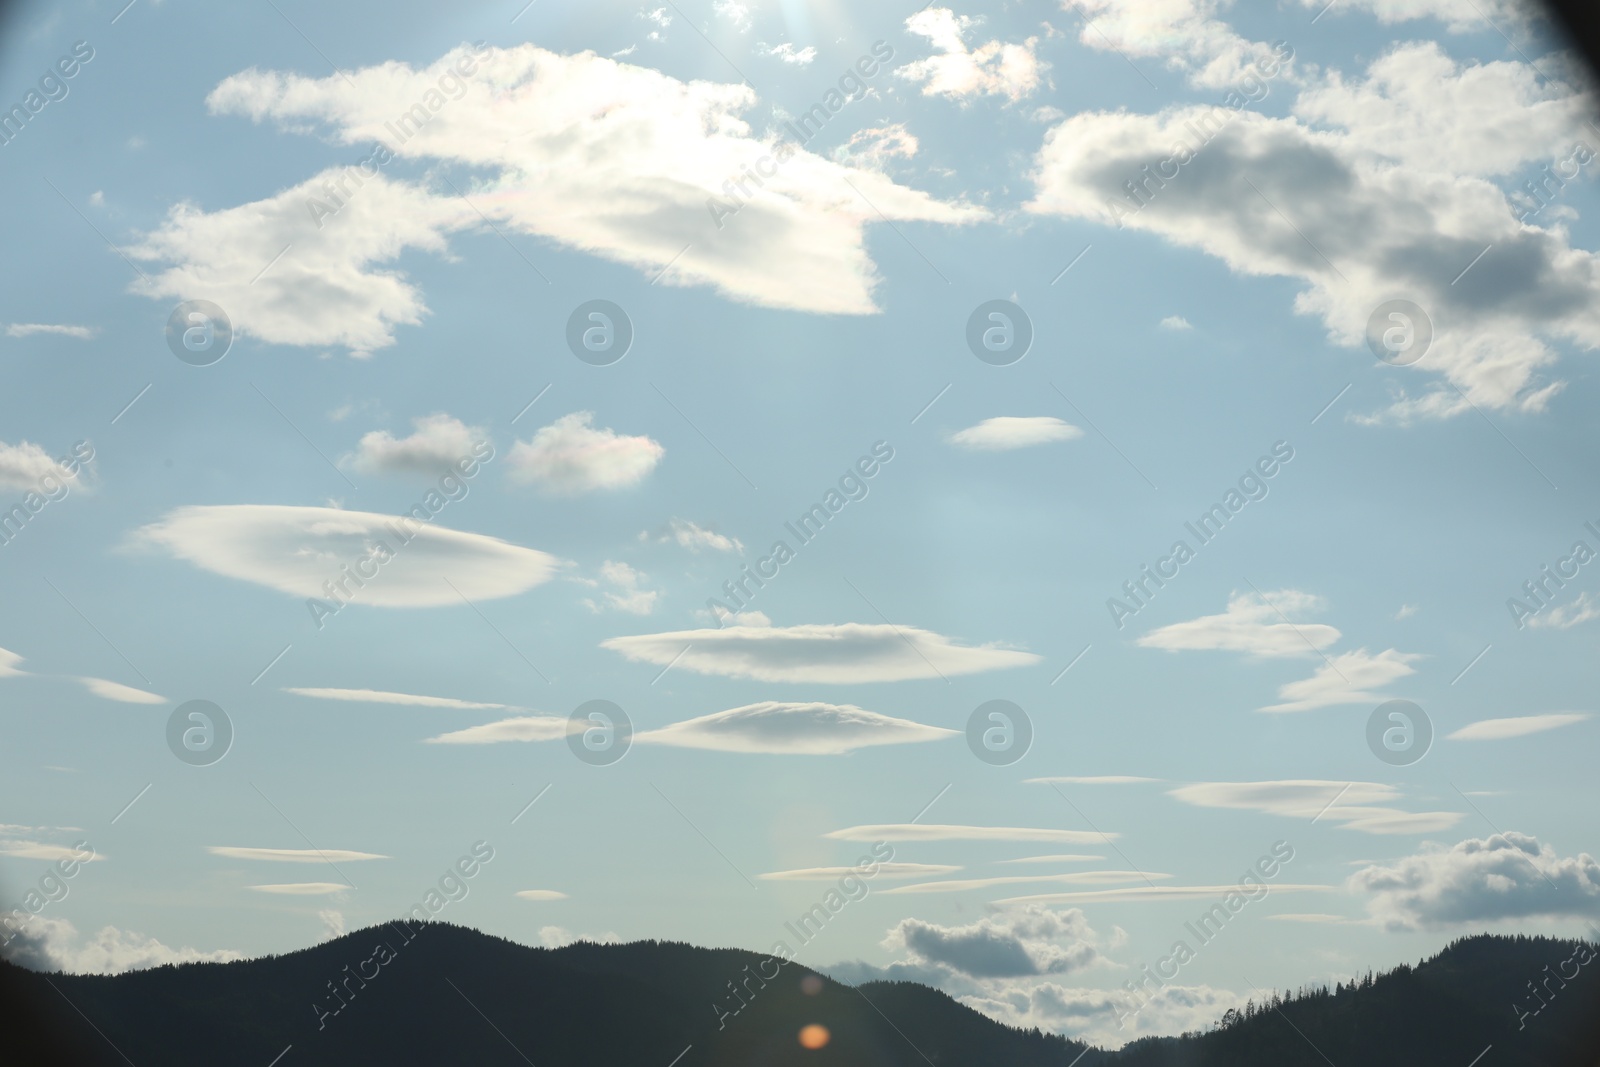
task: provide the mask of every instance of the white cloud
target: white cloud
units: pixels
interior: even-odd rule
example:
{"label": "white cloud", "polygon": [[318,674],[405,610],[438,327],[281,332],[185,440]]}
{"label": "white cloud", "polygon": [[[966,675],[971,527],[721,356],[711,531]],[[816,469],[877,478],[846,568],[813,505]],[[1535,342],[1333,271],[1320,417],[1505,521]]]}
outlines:
{"label": "white cloud", "polygon": [[208,846],[207,851],[212,854],[229,858],[281,862],[313,863],[386,859],[391,857],[358,851],[334,849],[286,849],[220,846]]}
{"label": "white cloud", "polygon": [[[1406,422],[1484,408],[1542,411],[1562,383],[1542,380],[1543,369],[1557,360],[1549,339],[1564,339],[1589,350],[1600,346],[1600,257],[1572,246],[1564,228],[1520,224],[1504,191],[1487,179],[1383,156],[1358,130],[1318,130],[1298,120],[1209,105],[1174,108],[1152,115],[1105,112],[1076,114],[1048,132],[1037,160],[1034,212],[1099,221],[1159,235],[1174,245],[1203,250],[1242,275],[1292,278],[1304,284],[1293,305],[1298,313],[1319,316],[1334,344],[1364,348],[1368,319],[1383,301],[1406,297],[1423,307],[1433,326],[1432,344],[1409,371],[1443,375],[1419,397],[1401,391],[1386,412],[1359,420]],[[1149,181],[1139,209],[1124,195],[1124,182]],[[1171,174],[1151,180],[1141,173],[1146,167]],[[1514,108],[1493,121],[1518,121]],[[1203,127],[1213,132],[1204,144],[1194,131]],[[1490,120],[1474,112],[1469,121],[1482,126]]]}
{"label": "white cloud", "polygon": [[599,934],[578,934],[559,926],[540,927],[539,934],[542,943],[549,948],[559,948],[576,943],[611,944],[621,944],[621,938],[612,931]]}
{"label": "white cloud", "polygon": [[318,219],[309,208],[311,201],[328,202],[330,187],[345,174],[343,167],[330,169],[268,198],[209,213],[188,201],[172,208],[162,226],[126,250],[137,259],[174,265],[151,273],[151,284],[135,283],[130,290],[148,297],[179,300],[201,291],[225,310],[236,331],[275,344],[310,346],[339,345],[360,356],[393,344],[396,325],[420,325],[426,310],[421,294],[399,271],[374,269],[414,249],[443,253],[446,233],[481,221],[466,205],[380,174],[367,178],[332,218]]}
{"label": "white cloud", "polygon": [[1354,703],[1373,703],[1388,699],[1388,695],[1375,691],[1380,687],[1416,672],[1411,663],[1421,658],[1421,654],[1402,653],[1392,648],[1373,655],[1364,648],[1336,655],[1315,669],[1312,677],[1280,686],[1278,695],[1284,702],[1259,709],[1265,712],[1293,712]]}
{"label": "white cloud", "polygon": [[960,998],[964,1004],[993,1018],[1022,1029],[1038,1028],[1046,1032],[1061,1033],[1100,1048],[1114,1049],[1142,1037],[1208,1030],[1229,1008],[1242,1008],[1249,995],[1202,985],[1166,984],[1151,992],[1141,1001],[1135,1001],[1123,991],[1064,986],[1049,981],[1033,983],[1006,983],[1000,988]]}
{"label": "white cloud", "polygon": [[[1520,0],[1345,0],[1329,11],[1329,15],[1343,15],[1355,11],[1367,12],[1385,25],[1421,19],[1440,19],[1451,33],[1491,32],[1496,28],[1485,20],[1516,30],[1525,30],[1530,20],[1539,14],[1537,6]],[[1326,0],[1299,0],[1307,9],[1321,9]]]}
{"label": "white cloud", "polygon": [[152,705],[166,703],[165,697],[116,682],[92,677],[81,677],[76,679],[87,688],[93,695],[117,702]]}
{"label": "white cloud", "polygon": [[[512,596],[551,579],[560,565],[554,556],[492,537],[418,523],[410,518],[329,508],[277,505],[184,506],[136,532],[135,541],[157,545],[203,569],[276,589],[297,597],[328,598],[327,583],[343,579],[341,568],[367,558],[376,544],[386,544],[393,555],[362,587],[348,586],[355,604],[394,607],[459,605],[463,596],[475,600]],[[394,531],[405,532],[410,539],[403,543]]]}
{"label": "white cloud", "polygon": [[69,475],[40,445],[24,440],[15,445],[0,441],[0,488],[6,489],[43,491],[50,487],[41,487],[41,480],[52,475],[60,484],[75,487],[81,483],[78,475]]}
{"label": "white cloud", "polygon": [[890,929],[882,944],[886,949],[906,951],[913,963],[943,967],[973,978],[999,978],[1064,973],[1081,970],[1104,960],[1095,943],[1097,939],[1080,909],[1058,912],[1035,906],[1008,909],[963,926],[946,926],[906,917]]}
{"label": "white cloud", "polygon": [[[487,176],[455,182],[502,229],[532,235],[657,276],[671,264],[661,284],[710,286],[732,299],[763,306],[836,314],[872,314],[878,274],[864,244],[867,223],[916,220],[959,224],[987,217],[981,208],[937,200],[869,170],[857,170],[798,149],[729,221],[720,226],[707,201],[726,197],[725,182],[778,150],[777,135],[757,137],[741,115],[758,103],[752,88],[677,78],[589,53],[564,56],[527,44],[474,55],[477,70],[460,99],[437,98],[440,107],[401,145],[388,128],[410,102],[422,101],[454,64],[474,54],[465,45],[420,70],[395,61],[317,79],[253,69],[225,78],[207,100],[213,112],[274,120],[299,133],[327,123],[336,140],[351,146],[390,145],[406,160],[440,160]],[[391,325],[418,321],[421,297],[397,275],[369,268],[411,246],[442,250],[444,232],[484,226],[482,218],[446,188],[438,195],[381,178],[368,181],[320,232],[312,226],[304,203],[332,173],[240,210],[224,224],[186,215],[167,223],[159,243],[187,264],[189,290],[210,292],[234,317],[260,333],[261,304],[288,285],[289,298],[273,297],[274,339],[296,344],[350,344],[370,349],[391,342]],[[295,249],[252,287],[250,278],[291,241]],[[307,321],[296,328],[291,315],[302,304]]]}
{"label": "white cloud", "polygon": [[19,669],[18,665],[25,661],[23,656],[0,647],[0,677],[15,677],[26,676],[30,673]]}
{"label": "white cloud", "polygon": [[1173,874],[1151,872],[1104,870],[1032,875],[998,876],[967,879],[952,879],[908,885],[881,891],[888,894],[919,894],[961,892],[991,888],[1002,885],[1038,883],[1087,884],[1098,885],[1171,879]]}
{"label": "white cloud", "polygon": [[[1184,886],[1131,886],[1113,889],[1027,895],[1000,899],[991,903],[1002,904],[1035,903],[1039,904],[1060,903],[1079,904],[1083,903],[1161,901],[1205,897],[1214,898],[1238,892],[1238,885],[1188,885]],[[1286,883],[1273,883],[1270,889],[1271,893],[1318,891],[1332,891],[1337,888],[1330,885]]]}
{"label": "white cloud", "polygon": [[65,919],[34,917],[28,925],[14,936],[7,946],[5,956],[12,963],[35,971],[89,974],[113,974],[125,971],[192,962],[226,962],[244,958],[240,953],[230,950],[202,951],[187,947],[173,948],[152,937],[111,926],[104,927],[94,936],[81,936],[73,925]]}
{"label": "white cloud", "polygon": [[1600,616],[1600,603],[1587,592],[1580,592],[1571,603],[1557,606],[1551,606],[1537,614],[1527,618],[1527,624],[1534,628],[1570,629],[1584,622],[1590,621]]}
{"label": "white cloud", "polygon": [[1502,740],[1547,731],[1586,720],[1591,717],[1589,713],[1552,713],[1488,719],[1473,722],[1447,735],[1450,740]]}
{"label": "white cloud", "polygon": [[1101,861],[1105,858],[1100,855],[1074,854],[1051,854],[998,860],[995,862],[1003,864],[1049,863]]}
{"label": "white cloud", "polygon": [[1084,435],[1082,430],[1058,418],[1045,416],[1023,417],[1002,416],[985,419],[976,425],[956,432],[948,437],[951,443],[967,449],[987,451],[1010,450],[1058,441],[1074,440]]}
{"label": "white cloud", "polygon": [[765,701],[702,716],[634,735],[636,741],[727,752],[806,755],[838,755],[871,746],[935,741],[958,735],[959,731],[935,727],[846,705]]}
{"label": "white cloud", "polygon": [[716,0],[713,4],[713,10],[717,16],[726,20],[738,31],[742,33],[750,29],[752,22],[749,7],[738,0]]}
{"label": "white cloud", "polygon": [[1135,776],[1115,775],[1103,775],[1099,776],[1056,776],[1032,778],[1023,780],[1028,784],[1105,784],[1110,785],[1147,783],[1164,781],[1161,779]]}
{"label": "white cloud", "polygon": [[546,715],[535,715],[507,719],[457,730],[426,739],[427,743],[444,744],[492,744],[508,742],[537,742],[558,740],[567,736],[569,729],[568,719]]}
{"label": "white cloud", "polygon": [[1139,646],[1175,650],[1227,650],[1265,657],[1295,657],[1311,655],[1337,641],[1342,634],[1334,627],[1323,624],[1291,622],[1287,616],[1318,610],[1325,606],[1321,598],[1295,590],[1281,590],[1263,595],[1233,593],[1225,612],[1158,628],[1136,639]]}
{"label": "white cloud", "polygon": [[1322,83],[1303,90],[1293,105],[1293,114],[1307,122],[1350,131],[1364,148],[1405,165],[1460,175],[1505,176],[1518,171],[1528,162],[1552,162],[1569,154],[1575,138],[1582,136],[1592,102],[1577,88],[1559,81],[1548,81],[1526,63],[1511,61],[1463,64],[1450,58],[1437,41],[1403,43],[1370,64],[1365,78],[1347,85],[1338,71],[1330,71]]}
{"label": "white cloud", "polygon": [[1080,12],[1085,21],[1078,40],[1088,48],[1121,53],[1124,57],[1152,57],[1161,59],[1169,68],[1184,73],[1192,84],[1213,89],[1232,89],[1248,77],[1250,65],[1274,55],[1270,46],[1246,40],[1217,15],[1231,5],[1229,0],[1061,0],[1063,10]]}
{"label": "white cloud", "polygon": [[1193,325],[1181,316],[1172,315],[1161,318],[1159,325],[1165,329],[1175,331],[1188,331],[1193,329]]}
{"label": "white cloud", "polygon": [[1057,842],[1065,844],[1099,844],[1117,838],[1121,834],[1044,828],[1011,827],[910,823],[906,824],[874,824],[851,827],[829,832],[822,836],[830,839],[867,842],[890,841],[950,841],[954,840],[1028,842]]}
{"label": "white cloud", "polygon": [[[655,541],[662,543],[671,541],[692,552],[697,552],[703,548],[726,553],[742,553],[745,547],[738,539],[721,534],[690,521],[674,517],[670,520],[666,527],[655,535]],[[648,540],[651,535],[647,532],[641,532],[639,540]]]}
{"label": "white cloud", "polygon": [[809,46],[797,49],[792,43],[786,42],[770,47],[764,43],[757,44],[756,54],[776,58],[789,65],[807,66],[815,59],[817,52],[815,48]]}
{"label": "white cloud", "polygon": [[324,923],[323,940],[332,940],[344,935],[346,931],[346,921],[344,916],[340,911],[333,909],[319,909],[317,916]]}
{"label": "white cloud", "polygon": [[64,336],[82,340],[92,339],[99,332],[96,328],[78,325],[29,323],[11,323],[6,326],[6,335],[13,338],[23,338],[40,334]]}
{"label": "white cloud", "polygon": [[594,429],[592,412],[582,411],[566,415],[539,429],[530,441],[516,441],[507,460],[515,481],[535,484],[552,493],[566,495],[598,490],[629,488],[640,484],[657,466],[666,450],[649,436],[623,436],[608,428]]}
{"label": "white cloud", "polygon": [[352,887],[342,883],[318,882],[304,882],[300,883],[284,883],[248,885],[243,888],[254,891],[278,895],[309,896],[338,894],[349,891]]}
{"label": "white cloud", "polygon": [[[892,880],[915,877],[926,877],[963,870],[960,866],[891,861],[876,864],[874,879]],[[759,879],[777,881],[816,881],[831,882],[847,875],[861,873],[856,867],[842,866],[827,866],[770,872],[757,875]]]}
{"label": "white cloud", "polygon": [[457,462],[464,459],[475,463],[474,447],[487,441],[484,432],[444,413],[438,413],[413,420],[414,434],[397,439],[386,431],[371,431],[362,436],[355,452],[342,461],[362,473],[398,473],[437,476],[446,471],[455,472]]}
{"label": "white cloud", "polygon": [[465,710],[522,710],[513,705],[462,700],[455,698],[439,697],[366,689],[324,688],[312,687],[284,687],[283,692],[320,699],[364,703],[389,704]]}
{"label": "white cloud", "polygon": [[517,891],[513,894],[518,898],[531,901],[550,901],[568,899],[568,894],[559,891],[544,889],[527,889]]}
{"label": "white cloud", "polygon": [[964,38],[976,20],[965,16],[957,16],[948,8],[927,8],[911,16],[905,23],[908,32],[927,39],[937,51],[932,56],[906,64],[895,71],[898,76],[923,85],[923,95],[960,98],[984,95],[1005,95],[1012,103],[1030,95],[1038,88],[1041,73],[1049,67],[1034,53],[1038,38],[1029,38],[1019,43],[1004,43],[997,40],[969,49]]}
{"label": "white cloud", "polygon": [[1600,917],[1600,863],[1584,852],[1565,859],[1533,837],[1514,831],[1481,839],[1468,839],[1448,848],[1426,844],[1420,852],[1391,863],[1369,865],[1350,877],[1350,888],[1371,894],[1367,908],[1374,919],[1395,930],[1546,916],[1555,917]]}
{"label": "white cloud", "polygon": [[1396,620],[1403,620],[1416,614],[1419,609],[1418,605],[1408,603],[1401,606],[1394,616]]}
{"label": "white cloud", "polygon": [[1462,818],[1461,812],[1409,812],[1387,805],[1403,797],[1396,787],[1382,783],[1317,780],[1270,780],[1251,782],[1201,782],[1170,789],[1168,794],[1185,803],[1203,807],[1246,810],[1309,821],[1326,820],[1341,827],[1371,834],[1401,834],[1434,832],[1450,828]]}
{"label": "white cloud", "polygon": [[843,623],[778,627],[750,625],[608,638],[601,646],[619,652],[630,660],[665,666],[670,664],[699,673],[772,682],[835,684],[903,680],[967,674],[1031,664],[1042,658],[1034,654],[989,646],[966,647],[932,631],[887,624]]}
{"label": "white cloud", "polygon": [[71,860],[81,862],[87,862],[103,860],[104,856],[95,853],[85,856],[83,851],[77,848],[24,839],[0,839],[0,855],[16,858],[40,860],[50,862],[61,860]]}
{"label": "white cloud", "polygon": [[642,616],[651,614],[660,594],[658,590],[645,590],[640,588],[640,583],[646,576],[624,562],[605,561],[600,570],[602,579],[615,588],[603,592],[604,605],[592,600],[584,600],[585,604],[593,611],[600,612],[607,606],[615,610]]}

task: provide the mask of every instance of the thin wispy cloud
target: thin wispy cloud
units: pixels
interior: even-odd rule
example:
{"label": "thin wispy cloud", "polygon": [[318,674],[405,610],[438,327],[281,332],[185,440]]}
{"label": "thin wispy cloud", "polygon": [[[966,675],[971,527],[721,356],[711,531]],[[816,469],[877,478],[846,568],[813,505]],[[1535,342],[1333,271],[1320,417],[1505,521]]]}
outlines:
{"label": "thin wispy cloud", "polygon": [[1591,713],[1581,712],[1560,712],[1479,720],[1462,727],[1447,735],[1449,740],[1501,740],[1545,732],[1584,721],[1592,717]]}

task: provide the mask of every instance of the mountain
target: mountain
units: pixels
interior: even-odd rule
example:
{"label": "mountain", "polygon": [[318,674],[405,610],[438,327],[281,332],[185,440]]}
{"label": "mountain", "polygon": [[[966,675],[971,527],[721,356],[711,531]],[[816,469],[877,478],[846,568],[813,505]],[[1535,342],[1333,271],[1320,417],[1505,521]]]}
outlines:
{"label": "mountain", "polygon": [[[664,942],[532,948],[450,924],[376,926],[291,954],[230,963],[186,964],[112,976],[41,974],[0,962],[0,988],[6,1053],[49,1032],[49,1042],[18,1064],[138,1065],[243,1064],[257,1067],[338,1064],[355,1067],[425,1064],[686,1067],[758,1064],[1019,1067],[1289,1067],[1382,1067],[1386,1065],[1467,1067],[1490,1045],[1478,1067],[1593,1067],[1600,966],[1576,961],[1587,945],[1545,938],[1481,936],[1458,941],[1430,960],[1332,990],[1316,989],[1230,1015],[1206,1032],[1137,1041],[1114,1054],[1049,1034],[1006,1027],[923,985],[876,982],[853,988],[755,953]],[[800,1042],[820,1025],[829,1033],[825,1047],[805,1049]],[[1543,982],[1545,1006],[1537,1013],[1528,982]]]}

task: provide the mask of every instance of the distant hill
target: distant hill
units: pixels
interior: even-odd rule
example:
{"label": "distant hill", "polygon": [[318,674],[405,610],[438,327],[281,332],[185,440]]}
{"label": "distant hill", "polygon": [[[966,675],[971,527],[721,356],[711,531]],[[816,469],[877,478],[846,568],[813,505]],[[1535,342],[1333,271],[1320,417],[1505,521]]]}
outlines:
{"label": "distant hill", "polygon": [[[1554,993],[1520,1033],[1514,1004],[1535,1005],[1525,983],[1545,979],[1576,951],[1576,943],[1540,938],[1476,937],[1457,942],[1433,959],[1332,991],[1314,990],[1183,1037],[1145,1039],[1113,1054],[1053,1035],[1002,1026],[934,989],[908,982],[843,986],[794,964],[763,983],[762,954],[666,942],[531,948],[465,928],[435,923],[413,928],[410,941],[396,925],[369,928],[295,953],[232,963],[187,964],[113,976],[43,975],[0,962],[1,1061],[44,1067],[55,1064],[196,1065],[395,1067],[416,1064],[685,1067],[726,1065],[1076,1067],[1329,1067],[1467,1067],[1486,1046],[1493,1046],[1477,1067],[1594,1067],[1592,1033],[1600,1017],[1600,960],[1588,964]],[[12,1061],[28,1024],[52,1030],[53,1046]],[[826,1026],[830,1040],[820,1050],[801,1047],[802,1028]]]}

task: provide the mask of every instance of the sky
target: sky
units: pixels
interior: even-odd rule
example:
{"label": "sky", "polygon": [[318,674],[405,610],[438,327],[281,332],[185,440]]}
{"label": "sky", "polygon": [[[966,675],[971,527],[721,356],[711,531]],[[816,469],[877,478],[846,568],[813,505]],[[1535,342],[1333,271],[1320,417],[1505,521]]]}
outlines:
{"label": "sky", "polygon": [[285,952],[413,910],[534,945],[656,938],[777,953],[851,982],[894,976],[932,983],[994,1018],[1107,1044],[1202,1026],[1252,996],[1410,962],[1481,930],[1580,936],[1600,914],[1593,766],[1600,505],[1592,350],[1600,345],[1596,106],[1588,75],[1536,10],[1510,0],[1044,1],[993,5],[724,0],[629,4],[207,5],[143,0],[13,8],[0,47],[0,167],[13,259],[0,310],[0,885],[12,959],[91,972]]}

